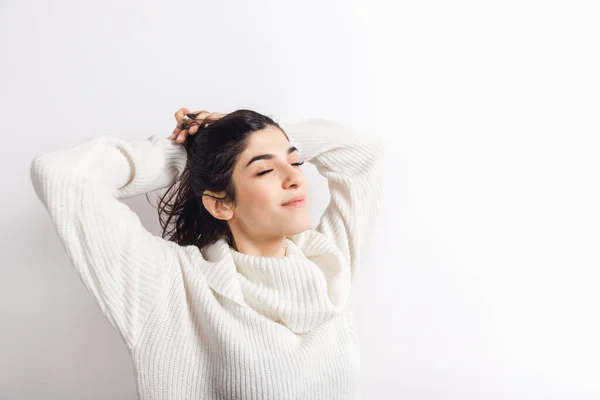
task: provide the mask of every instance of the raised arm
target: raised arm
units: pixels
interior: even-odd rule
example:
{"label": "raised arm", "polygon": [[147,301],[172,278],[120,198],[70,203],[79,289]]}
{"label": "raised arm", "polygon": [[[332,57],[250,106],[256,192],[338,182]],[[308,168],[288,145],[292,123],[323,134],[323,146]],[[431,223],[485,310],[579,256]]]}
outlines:
{"label": "raised arm", "polygon": [[171,140],[154,135],[146,139],[129,141],[109,136],[94,137],[65,150],[45,153],[35,156],[30,165],[30,175],[35,192],[46,208],[59,237],[80,277],[105,315],[121,335],[130,349],[134,346],[138,336],[166,282],[170,267],[177,262],[177,245],[145,230],[136,214],[118,199],[130,197],[166,187],[174,183],[184,169],[187,155],[182,145]]}
{"label": "raised arm", "polygon": [[298,148],[301,159],[315,165],[319,173],[327,179],[330,195],[330,201],[315,230],[332,240],[348,259],[351,269],[352,284],[355,282],[369,245],[380,203],[384,152],[382,138],[373,132],[368,135],[340,123],[320,118],[303,119],[295,121],[285,118],[281,118],[277,121],[289,136],[292,143]]}

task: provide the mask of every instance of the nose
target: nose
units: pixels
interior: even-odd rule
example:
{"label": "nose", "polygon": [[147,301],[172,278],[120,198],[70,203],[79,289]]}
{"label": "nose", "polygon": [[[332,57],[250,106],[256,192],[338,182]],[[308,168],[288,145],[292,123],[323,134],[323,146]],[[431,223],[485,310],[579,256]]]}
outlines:
{"label": "nose", "polygon": [[304,180],[304,175],[302,170],[300,169],[301,167],[288,164],[284,172],[286,174],[283,184],[285,188],[292,186],[298,187],[303,184]]}

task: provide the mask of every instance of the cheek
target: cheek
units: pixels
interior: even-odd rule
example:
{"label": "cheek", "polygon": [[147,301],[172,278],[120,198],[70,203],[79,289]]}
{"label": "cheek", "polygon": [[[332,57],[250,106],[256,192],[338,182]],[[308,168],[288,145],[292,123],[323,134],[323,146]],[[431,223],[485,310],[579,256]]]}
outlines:
{"label": "cheek", "polygon": [[272,211],[274,207],[276,207],[280,199],[276,198],[277,194],[271,185],[258,181],[254,181],[245,186],[244,199],[248,209],[257,213],[263,213]]}

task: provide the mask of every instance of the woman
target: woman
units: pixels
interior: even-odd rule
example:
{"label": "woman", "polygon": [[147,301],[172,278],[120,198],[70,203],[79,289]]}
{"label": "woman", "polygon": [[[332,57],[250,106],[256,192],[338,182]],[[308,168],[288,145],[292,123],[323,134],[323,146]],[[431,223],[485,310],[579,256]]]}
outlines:
{"label": "woman", "polygon": [[[380,200],[383,150],[379,135],[366,137],[351,128],[323,119],[305,119],[294,122],[276,120],[251,110],[238,110],[226,115],[182,108],[175,115],[177,124],[172,136],[127,141],[111,135],[91,138],[68,149],[39,155],[31,162],[31,177],[37,196],[43,202],[77,272],[106,317],[122,337],[132,357],[140,399],[359,399],[359,351],[353,316],[348,308],[352,286],[365,256]],[[170,238],[156,236],[145,230],[136,214],[118,200],[168,187],[162,211],[173,224]],[[317,226],[313,230],[307,208],[307,186],[301,164],[308,160],[328,182],[331,199]]]}

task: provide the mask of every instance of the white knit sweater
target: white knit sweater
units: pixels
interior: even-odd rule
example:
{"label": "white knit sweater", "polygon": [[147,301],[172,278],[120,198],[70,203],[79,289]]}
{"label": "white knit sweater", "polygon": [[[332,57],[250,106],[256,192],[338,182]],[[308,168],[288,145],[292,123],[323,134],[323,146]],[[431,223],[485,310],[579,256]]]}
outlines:
{"label": "white knit sweater", "polygon": [[65,150],[39,154],[31,163],[31,177],[36,194],[43,203],[74,267],[106,317],[123,338],[132,357],[139,396],[141,400],[192,399],[308,399],[361,399],[359,380],[359,351],[353,316],[348,307],[352,287],[363,261],[379,205],[384,150],[379,135],[366,136],[347,126],[323,119],[283,120],[275,118],[299,150],[299,159],[312,163],[327,180],[331,199],[316,228],[286,238],[287,252],[284,257],[259,257],[239,253],[222,240],[200,252],[196,246],[181,246],[145,230],[136,214],[118,200],[164,188],[176,182],[184,168],[187,156],[184,147],[167,137],[152,136],[146,139],[130,141],[111,136],[94,137]]}

